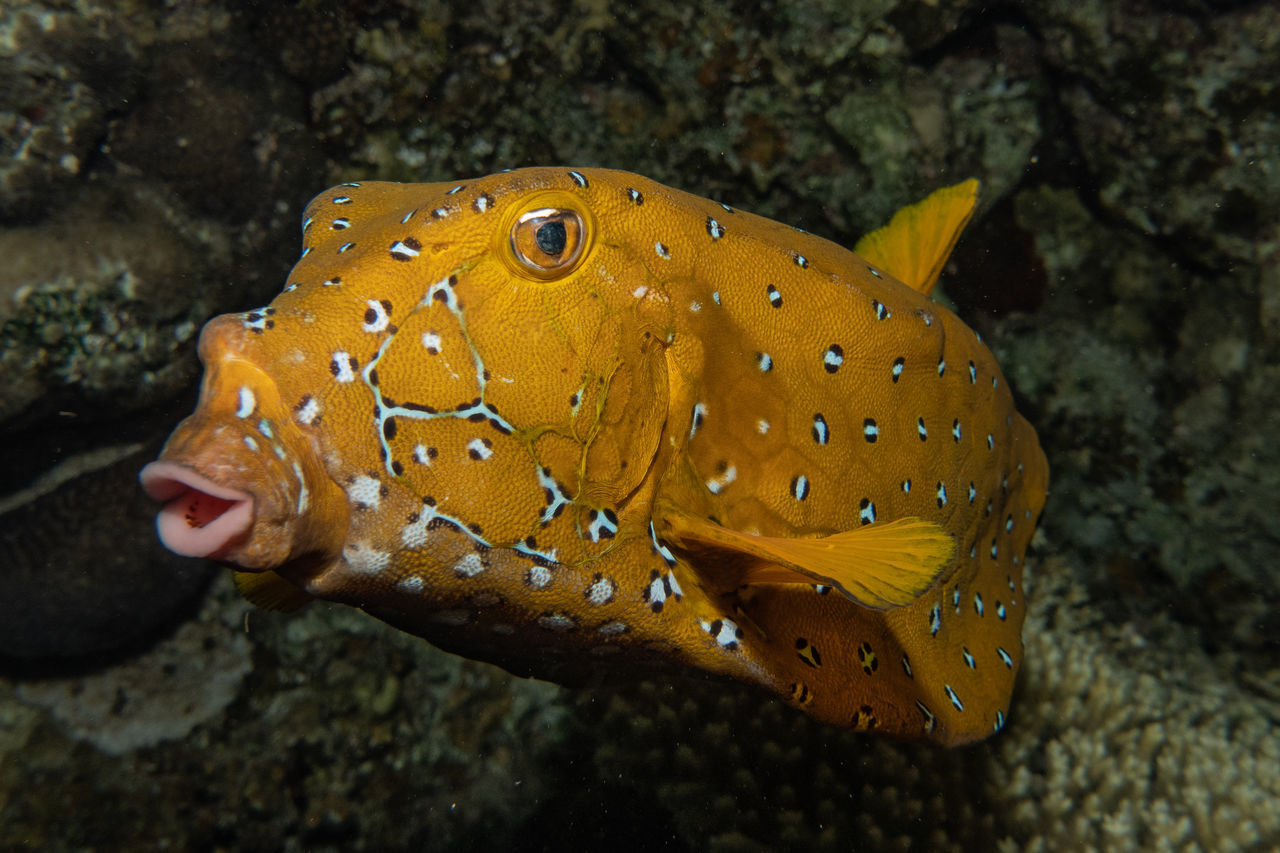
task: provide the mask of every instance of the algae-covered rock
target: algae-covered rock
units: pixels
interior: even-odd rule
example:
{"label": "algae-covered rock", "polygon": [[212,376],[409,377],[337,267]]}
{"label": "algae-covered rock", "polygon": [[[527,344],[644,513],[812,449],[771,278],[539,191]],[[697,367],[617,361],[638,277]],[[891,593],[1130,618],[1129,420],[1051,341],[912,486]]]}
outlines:
{"label": "algae-covered rock", "polygon": [[13,227],[0,232],[0,252],[13,260],[0,269],[0,367],[7,379],[0,391],[0,423],[13,429],[67,410],[91,423],[105,412],[114,417],[170,396],[194,379],[196,366],[189,358],[202,322],[227,294],[213,283],[231,261],[229,239],[221,230],[201,227],[165,197],[138,183],[87,190],[71,205],[39,225]]}
{"label": "algae-covered rock", "polygon": [[132,96],[137,84],[136,55],[139,47],[124,17],[104,7],[73,9],[64,4],[5,4],[0,10],[0,124],[0,222],[25,221],[57,208],[83,180],[90,162],[105,133],[112,113]]}

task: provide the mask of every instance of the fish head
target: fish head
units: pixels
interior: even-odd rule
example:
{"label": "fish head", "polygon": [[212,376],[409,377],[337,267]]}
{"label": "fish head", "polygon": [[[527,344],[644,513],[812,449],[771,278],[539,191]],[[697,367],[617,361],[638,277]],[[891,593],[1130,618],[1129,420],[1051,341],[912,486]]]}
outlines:
{"label": "fish head", "polygon": [[563,169],[530,169],[492,175],[463,185],[368,182],[335,187],[314,199],[304,212],[303,255],[269,307],[214,319],[202,334],[201,353],[206,372],[199,408],[174,434],[160,460],[142,474],[149,494],[168,501],[159,518],[160,535],[172,549],[256,570],[306,565],[301,581],[317,594],[369,602],[383,584],[406,574],[453,576],[458,532],[465,547],[518,548],[550,560],[575,562],[595,558],[610,547],[624,503],[636,506],[628,529],[647,536],[648,518],[636,497],[653,475],[668,411],[667,349],[673,334],[672,308],[652,267],[661,260],[611,225],[608,206],[624,191]]}
{"label": "fish head", "polygon": [[157,515],[157,529],[163,544],[180,555],[212,558],[248,571],[291,567],[301,572],[329,562],[339,553],[348,523],[347,500],[325,471],[315,441],[300,430],[281,401],[278,384],[262,367],[245,357],[243,324],[225,315],[210,322],[201,333],[199,352],[206,369],[197,410],[178,426],[168,440],[158,460],[147,465],[139,475],[144,489],[152,498],[166,502]]}

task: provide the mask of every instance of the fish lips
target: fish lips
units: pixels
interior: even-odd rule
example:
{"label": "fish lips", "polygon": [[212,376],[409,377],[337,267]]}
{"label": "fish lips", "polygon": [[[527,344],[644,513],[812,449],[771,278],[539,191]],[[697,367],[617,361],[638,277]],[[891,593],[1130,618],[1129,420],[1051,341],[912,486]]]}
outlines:
{"label": "fish lips", "polygon": [[182,556],[219,559],[248,538],[253,529],[255,500],[253,495],[245,491],[221,485],[190,468],[174,462],[161,460],[147,464],[138,474],[143,488],[151,498],[165,502],[157,515],[156,525],[160,539],[167,548]]}

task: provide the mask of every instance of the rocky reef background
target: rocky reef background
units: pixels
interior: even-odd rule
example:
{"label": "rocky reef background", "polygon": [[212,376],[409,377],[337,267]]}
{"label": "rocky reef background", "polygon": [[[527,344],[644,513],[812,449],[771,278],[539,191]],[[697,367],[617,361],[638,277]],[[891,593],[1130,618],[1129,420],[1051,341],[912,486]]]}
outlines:
{"label": "rocky reef background", "polygon": [[[1280,228],[1280,8],[1275,3],[1093,0],[613,3],[602,0],[300,0],[296,2],[0,0],[0,680],[0,849],[545,849],[605,842],[619,850],[1273,850],[1280,842]],[[195,398],[195,333],[212,314],[267,302],[296,256],[298,211],[315,192],[346,179],[443,180],[545,162],[624,167],[848,244],[936,186],[973,175],[983,181],[982,206],[942,284],[945,296],[994,348],[1051,460],[1052,489],[1031,560],[1026,660],[1007,731],[981,746],[952,752],[904,746],[828,729],[744,690],[692,681],[567,691],[446,655],[351,611],[316,604],[292,616],[250,610],[210,567],[168,556],[154,544],[148,503],[131,479]]]}

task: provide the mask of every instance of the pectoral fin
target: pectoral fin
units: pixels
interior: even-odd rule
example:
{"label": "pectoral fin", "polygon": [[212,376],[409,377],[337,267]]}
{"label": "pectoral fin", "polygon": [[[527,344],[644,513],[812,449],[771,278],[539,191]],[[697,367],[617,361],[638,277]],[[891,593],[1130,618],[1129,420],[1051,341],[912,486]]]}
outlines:
{"label": "pectoral fin", "polygon": [[854,248],[855,253],[874,265],[882,268],[912,288],[927,295],[934,289],[944,264],[954,248],[961,232],[971,217],[977,201],[978,181],[971,179],[962,183],[936,191],[920,202],[897,211],[888,225],[862,237]]}
{"label": "pectoral fin", "polygon": [[693,569],[717,577],[708,577],[711,588],[757,584],[827,584],[862,606],[879,610],[905,605],[915,600],[935,582],[954,554],[954,540],[937,524],[917,518],[906,518],[883,524],[876,524],[817,538],[756,537],[678,511],[664,515],[660,527],[669,540],[696,553]]}

